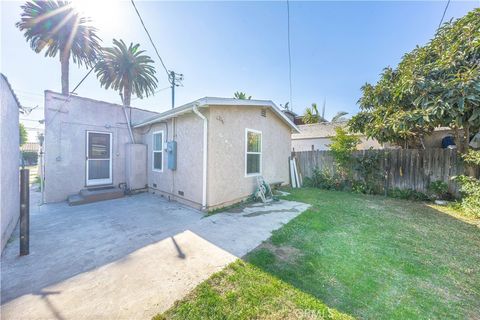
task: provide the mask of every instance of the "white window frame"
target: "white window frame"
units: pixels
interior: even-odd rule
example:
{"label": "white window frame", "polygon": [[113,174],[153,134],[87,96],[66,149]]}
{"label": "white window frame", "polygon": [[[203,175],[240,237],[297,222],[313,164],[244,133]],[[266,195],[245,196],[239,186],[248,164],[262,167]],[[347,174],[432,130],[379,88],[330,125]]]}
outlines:
{"label": "white window frame", "polygon": [[[263,154],[262,156],[263,150],[263,132],[258,130],[247,128],[245,130],[245,177],[251,177],[258,176],[262,175],[262,162]],[[248,152],[248,133],[250,132],[260,134],[260,152]],[[260,156],[259,172],[257,173],[247,173],[248,169],[248,165],[247,158],[248,154],[259,154]]]}
{"label": "white window frame", "polygon": [[[152,133],[152,171],[159,172],[163,172],[164,164],[164,130],[159,130],[161,131],[156,131]],[[161,169],[159,169],[155,168],[155,164],[154,157],[155,153],[162,153]],[[155,150],[155,135],[157,134],[161,134],[161,150]]]}
{"label": "white window frame", "polygon": [[[112,132],[102,131],[86,130],[86,147],[85,154],[86,152],[85,183],[86,186],[109,185],[113,184],[113,153],[112,155],[113,149],[113,136]],[[89,145],[89,133],[93,133],[109,135],[110,143],[110,148],[109,153],[110,151],[109,164],[109,178],[101,179],[89,179],[89,162],[97,160],[108,160],[106,159],[88,159],[89,153],[88,155]]]}

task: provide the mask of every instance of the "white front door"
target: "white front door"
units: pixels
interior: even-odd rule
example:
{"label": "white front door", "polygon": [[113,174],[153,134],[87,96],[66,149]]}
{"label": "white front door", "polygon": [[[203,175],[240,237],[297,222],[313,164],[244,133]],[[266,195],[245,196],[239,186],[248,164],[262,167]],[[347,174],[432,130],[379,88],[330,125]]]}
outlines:
{"label": "white front door", "polygon": [[86,142],[87,149],[86,152],[86,185],[88,186],[112,184],[112,134],[107,132],[87,131]]}

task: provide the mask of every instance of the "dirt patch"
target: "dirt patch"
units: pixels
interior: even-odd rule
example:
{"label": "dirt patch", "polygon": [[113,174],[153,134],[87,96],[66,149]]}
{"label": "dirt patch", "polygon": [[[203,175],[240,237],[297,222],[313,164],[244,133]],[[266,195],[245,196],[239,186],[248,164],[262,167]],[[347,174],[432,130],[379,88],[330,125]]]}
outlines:
{"label": "dirt patch", "polygon": [[290,263],[295,262],[298,258],[302,256],[303,254],[300,249],[298,249],[294,247],[285,245],[286,246],[277,246],[269,242],[264,242],[256,249],[266,249],[273,253],[276,257],[276,258],[282,262],[286,262]]}

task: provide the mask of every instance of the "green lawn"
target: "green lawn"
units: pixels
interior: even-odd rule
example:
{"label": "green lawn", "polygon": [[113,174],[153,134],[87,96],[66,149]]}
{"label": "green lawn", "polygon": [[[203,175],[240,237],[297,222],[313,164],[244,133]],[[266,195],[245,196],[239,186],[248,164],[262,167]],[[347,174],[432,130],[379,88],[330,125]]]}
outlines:
{"label": "green lawn", "polygon": [[311,319],[351,319],[351,318],[325,306],[322,302],[310,295],[249,264],[240,260],[233,263],[220,272],[215,274],[196,288],[187,296],[164,314],[155,316],[153,320],[170,319],[199,319]]}
{"label": "green lawn", "polygon": [[[241,263],[231,266],[199,286],[188,296],[163,315],[167,318],[201,318],[208,317],[212,319],[261,318],[276,319],[281,318],[320,318],[325,317],[323,304],[357,318],[376,319],[480,319],[480,230],[478,226],[458,219],[421,203],[348,193],[313,189],[296,189],[287,199],[310,203],[313,207],[274,233],[268,241],[244,258],[248,263]],[[339,313],[328,314],[334,318],[344,317]]]}

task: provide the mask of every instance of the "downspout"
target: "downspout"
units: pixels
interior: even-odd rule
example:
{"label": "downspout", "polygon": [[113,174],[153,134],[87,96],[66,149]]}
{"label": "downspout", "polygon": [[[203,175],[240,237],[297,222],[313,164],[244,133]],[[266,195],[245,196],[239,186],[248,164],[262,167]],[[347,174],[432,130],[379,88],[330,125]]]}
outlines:
{"label": "downspout", "polygon": [[193,112],[203,120],[203,165],[202,196],[202,208],[205,209],[207,208],[207,165],[208,143],[208,122],[206,117],[198,110],[198,106],[195,105],[193,108]]}
{"label": "downspout", "polygon": [[130,125],[130,121],[128,116],[127,113],[126,108],[124,105],[123,109],[126,121],[126,123],[128,130],[132,145],[133,144],[135,143],[134,138],[132,131],[132,129]]}
{"label": "downspout", "polygon": [[[135,144],[134,138],[131,126],[131,123],[127,113],[126,108],[124,101],[124,97],[122,93],[118,94],[120,95],[122,101],[124,114],[126,122],[126,123],[131,141],[132,144]],[[131,111],[131,106],[130,109]]]}

